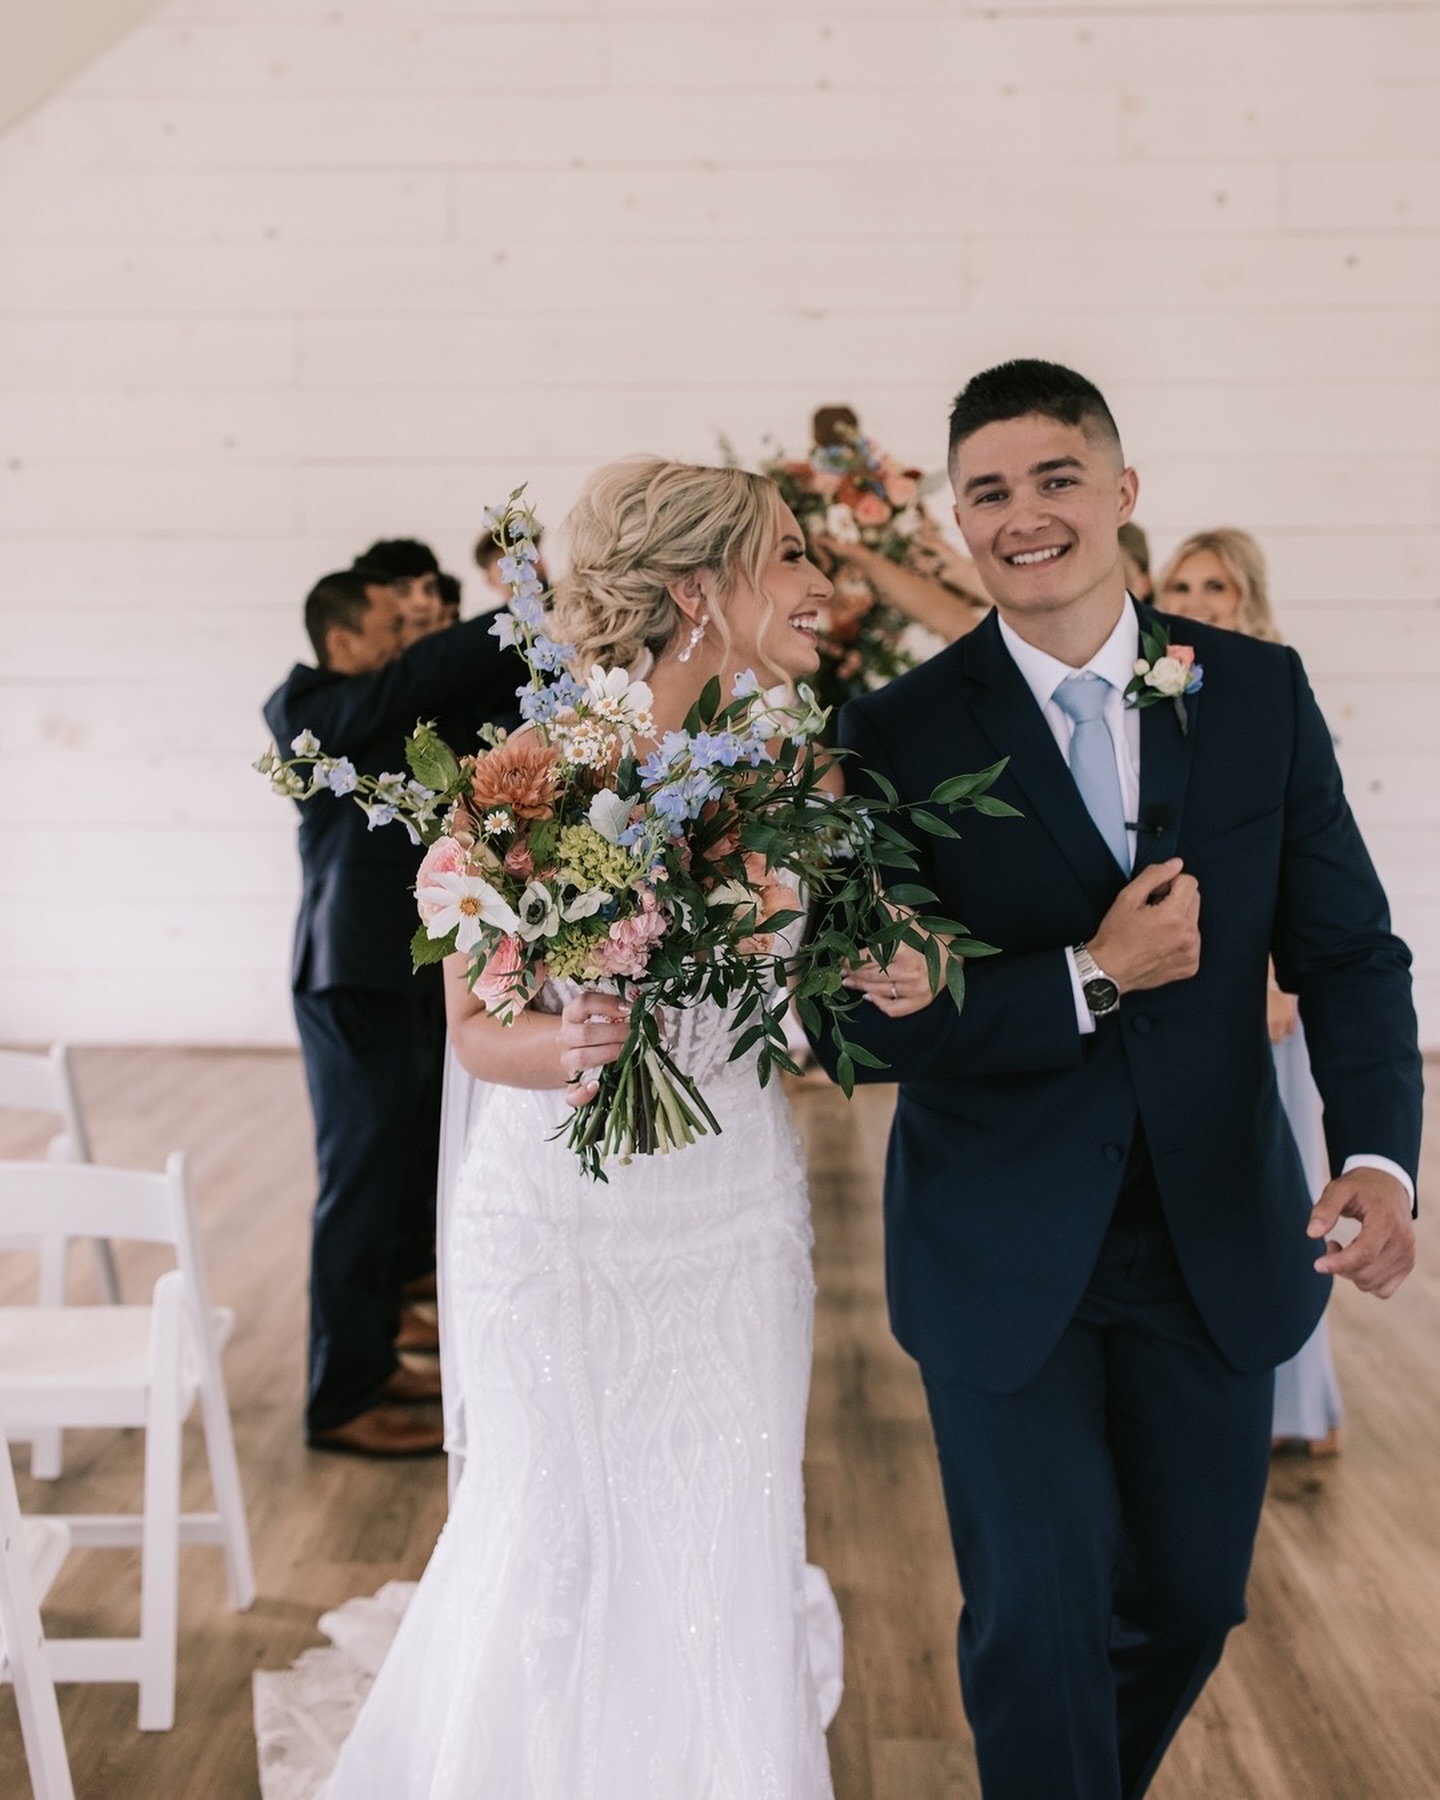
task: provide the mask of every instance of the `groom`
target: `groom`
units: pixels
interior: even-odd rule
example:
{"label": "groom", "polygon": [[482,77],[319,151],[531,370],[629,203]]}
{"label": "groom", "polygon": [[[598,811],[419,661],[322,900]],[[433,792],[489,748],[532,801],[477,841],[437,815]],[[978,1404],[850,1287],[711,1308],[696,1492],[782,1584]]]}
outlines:
{"label": "groom", "polygon": [[[846,708],[840,734],[857,761],[917,800],[948,775],[1011,759],[995,789],[1023,818],[964,817],[962,841],[920,836],[921,876],[948,915],[1003,953],[969,964],[963,1014],[942,998],[910,1017],[892,1017],[891,979],[868,967],[852,977],[870,1000],[849,1030],[901,1083],[886,1173],[887,1275],[893,1326],[925,1381],[962,1587],[959,1664],[986,1800],[1130,1800],[1142,1794],[1238,1622],[1267,1477],[1274,1366],[1298,1350],[1319,1318],[1334,1274],[1387,1298],[1410,1271],[1422,1084],[1405,948],[1390,932],[1385,898],[1344,798],[1329,735],[1294,652],[1151,612],[1127,596],[1117,538],[1138,492],[1105,400],[1087,380],[1057,365],[1026,360],[979,374],[954,402],[949,439],[955,514],[996,612],[972,634],[908,676]],[[1313,1210],[1275,1085],[1265,1022],[1270,957],[1281,987],[1298,995],[1336,1174]],[[1142,638],[1162,629],[1203,668],[1203,692],[1126,705]],[[1361,1227],[1348,1249],[1324,1241],[1342,1215]]]}

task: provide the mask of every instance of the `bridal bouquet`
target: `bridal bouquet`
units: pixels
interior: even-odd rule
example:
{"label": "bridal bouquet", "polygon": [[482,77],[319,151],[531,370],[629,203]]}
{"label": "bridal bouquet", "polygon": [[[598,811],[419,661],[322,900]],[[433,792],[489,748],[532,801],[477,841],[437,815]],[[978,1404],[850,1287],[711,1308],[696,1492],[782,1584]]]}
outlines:
{"label": "bridal bouquet", "polygon": [[[513,1022],[549,980],[604,984],[630,1002],[629,1033],[620,1058],[599,1071],[597,1096],[577,1109],[563,1134],[591,1176],[601,1178],[607,1158],[668,1152],[720,1127],[698,1086],[667,1050],[663,1010],[709,1000],[731,1010],[738,1032],[731,1059],[755,1050],[762,1085],[777,1066],[794,1070],[783,1038],[787,983],[812,1028],[822,1000],[837,1022],[840,1083],[850,1092],[856,1063],[880,1066],[866,1049],[843,1038],[843,1020],[861,1000],[842,985],[843,965],[869,947],[883,963],[902,940],[924,951],[933,988],[963,1002],[963,958],[989,953],[956,922],[919,912],[936,898],[924,887],[895,888],[882,900],[881,864],[914,868],[909,842],[888,814],[905,811],[922,830],[957,836],[940,812],[966,804],[994,814],[1013,810],[986,792],[1003,765],[942,783],[927,806],[906,809],[829,796],[819,784],[835,756],[812,742],[825,717],[807,690],[767,692],[747,673],[726,697],[712,680],[680,730],[654,740],[650,689],[622,669],[573,670],[566,647],[552,641],[530,528],[518,491],[494,524],[513,601],[492,629],[522,654],[532,676],[520,699],[529,727],[508,736],[491,730],[477,755],[457,756],[429,725],[419,725],[405,747],[409,772],[364,776],[302,731],[284,758],[272,747],[255,765],[281,794],[307,801],[323,789],[361,804],[372,828],[398,822],[427,847],[415,884],[420,923],[411,946],[416,967],[458,952],[467,959],[470,988],[501,1023]],[[799,890],[821,904],[825,926],[806,947],[785,956],[777,937],[802,917]]]}
{"label": "bridal bouquet", "polygon": [[[920,504],[923,471],[901,465],[863,435],[846,432],[838,443],[814,447],[803,461],[777,456],[761,464],[761,472],[773,479],[811,541],[822,535],[841,545],[861,543],[896,563],[906,562],[925,517]],[[819,639],[823,659],[817,691],[829,706],[886,683],[919,661],[906,639],[912,624],[902,612],[882,601],[861,573],[843,568],[837,573],[828,624]]]}

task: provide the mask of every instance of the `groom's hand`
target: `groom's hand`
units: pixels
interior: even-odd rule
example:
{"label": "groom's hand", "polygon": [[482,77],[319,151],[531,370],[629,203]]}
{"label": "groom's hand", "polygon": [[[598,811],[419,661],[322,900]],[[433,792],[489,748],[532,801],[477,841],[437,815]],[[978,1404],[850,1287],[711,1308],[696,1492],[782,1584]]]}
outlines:
{"label": "groom's hand", "polygon": [[[1415,1260],[1415,1234],[1410,1199],[1401,1182],[1381,1168],[1359,1167],[1330,1181],[1313,1208],[1307,1231],[1311,1238],[1326,1238],[1326,1253],[1315,1261],[1317,1271],[1352,1280],[1359,1289],[1385,1299],[1393,1295],[1413,1268]],[[1342,1217],[1360,1220],[1360,1232],[1344,1247],[1327,1237]]]}
{"label": "groom's hand", "polygon": [[1199,928],[1200,894],[1196,878],[1183,873],[1183,862],[1176,858],[1146,867],[1122,889],[1087,945],[1098,966],[1116,983],[1121,992],[1156,988],[1194,976],[1199,969],[1201,941]]}

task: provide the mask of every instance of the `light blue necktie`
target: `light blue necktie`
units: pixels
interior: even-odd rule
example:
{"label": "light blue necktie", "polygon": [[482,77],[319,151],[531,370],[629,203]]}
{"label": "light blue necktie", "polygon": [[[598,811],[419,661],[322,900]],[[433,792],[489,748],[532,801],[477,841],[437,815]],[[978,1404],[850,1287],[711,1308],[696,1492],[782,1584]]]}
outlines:
{"label": "light blue necktie", "polygon": [[1069,751],[1069,765],[1080,794],[1094,822],[1123,872],[1130,874],[1131,861],[1113,739],[1103,711],[1112,687],[1104,678],[1087,672],[1065,677],[1053,694],[1054,701],[1075,724]]}

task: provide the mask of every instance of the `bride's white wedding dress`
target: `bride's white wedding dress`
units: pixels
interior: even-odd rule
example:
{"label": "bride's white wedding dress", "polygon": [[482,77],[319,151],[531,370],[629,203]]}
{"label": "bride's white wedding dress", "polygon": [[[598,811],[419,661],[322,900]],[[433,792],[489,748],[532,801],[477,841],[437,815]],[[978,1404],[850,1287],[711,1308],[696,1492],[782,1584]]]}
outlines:
{"label": "bride's white wedding dress", "polygon": [[445,1303],[451,1355],[463,1393],[465,1464],[449,1520],[323,1794],[331,1800],[830,1800],[831,1787],[816,1679],[838,1675],[838,1615],[817,1571],[806,1572],[801,1462],[813,1319],[810,1223],[800,1150],[778,1082],[759,1088],[751,1059],[727,1063],[732,1040],[723,1014],[707,1006],[676,1015],[676,1059],[698,1079],[724,1130],[679,1153],[608,1167],[609,1185],[588,1181],[553,1133],[569,1114],[558,1092],[479,1088],[447,1221]]}

